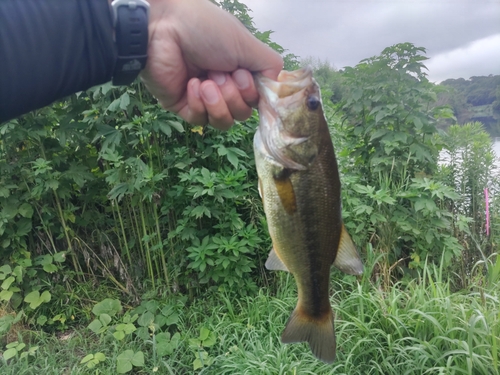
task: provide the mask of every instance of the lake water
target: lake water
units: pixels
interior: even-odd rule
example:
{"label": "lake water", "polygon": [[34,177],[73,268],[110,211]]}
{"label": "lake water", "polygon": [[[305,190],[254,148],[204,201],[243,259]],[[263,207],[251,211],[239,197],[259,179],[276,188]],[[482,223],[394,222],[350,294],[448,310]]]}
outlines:
{"label": "lake water", "polygon": [[[500,137],[496,137],[493,141],[493,150],[495,154],[497,159],[500,159]],[[442,150],[439,156],[439,162],[445,164],[450,160],[446,151]],[[497,163],[497,167],[500,167],[500,160],[497,160],[496,165]]]}
{"label": "lake water", "polygon": [[500,159],[500,137],[496,137],[493,144],[493,149],[498,159],[499,157]]}

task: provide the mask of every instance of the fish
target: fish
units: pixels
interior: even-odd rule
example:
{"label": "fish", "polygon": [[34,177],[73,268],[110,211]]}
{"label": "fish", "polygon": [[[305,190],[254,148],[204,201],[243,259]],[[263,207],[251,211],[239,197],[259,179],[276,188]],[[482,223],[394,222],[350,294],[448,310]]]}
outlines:
{"label": "fish", "polygon": [[363,271],[363,264],[355,246],[343,223],[341,204],[341,186],[335,153],[324,113],[319,85],[315,81],[310,66],[294,71],[281,71],[276,81],[259,74],[254,74],[254,81],[260,96],[258,105],[259,123],[254,138],[254,150],[258,181],[258,189],[261,197],[273,247],[265,264],[266,269],[288,271],[293,275],[297,285],[298,299],[296,306],[287,322],[281,337],[282,343],[308,342],[314,356],[327,363],[333,363],[336,357],[336,342],[333,311],[329,299],[330,272],[332,264],[347,274],[360,275]]}

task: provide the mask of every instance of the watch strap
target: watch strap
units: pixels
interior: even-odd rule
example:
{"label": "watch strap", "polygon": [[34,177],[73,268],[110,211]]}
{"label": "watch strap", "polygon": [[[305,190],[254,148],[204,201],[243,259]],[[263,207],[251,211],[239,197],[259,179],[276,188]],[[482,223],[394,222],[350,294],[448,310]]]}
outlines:
{"label": "watch strap", "polygon": [[147,60],[148,36],[149,4],[143,0],[116,0],[111,3],[115,28],[115,39],[117,47],[117,58],[114,69],[112,81],[113,85],[129,85],[135,80],[141,70],[145,67]]}

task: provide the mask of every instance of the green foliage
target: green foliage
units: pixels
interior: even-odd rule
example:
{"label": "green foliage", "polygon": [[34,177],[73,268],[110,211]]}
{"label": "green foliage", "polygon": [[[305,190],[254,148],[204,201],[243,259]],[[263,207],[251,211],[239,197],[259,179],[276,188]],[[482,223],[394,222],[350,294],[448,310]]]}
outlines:
{"label": "green foliage", "polygon": [[[7,344],[1,373],[30,373],[29,355],[43,374],[76,373],[198,373],[408,374],[441,373],[498,374],[499,314],[498,310],[500,262],[496,252],[500,231],[499,208],[495,195],[491,199],[492,237],[484,236],[482,189],[486,183],[498,190],[492,176],[493,158],[484,133],[476,125],[450,129],[448,137],[436,130],[440,120],[455,121],[449,108],[436,105],[440,89],[425,79],[425,49],[406,43],[386,48],[382,53],[340,73],[327,63],[313,64],[316,78],[323,87],[324,107],[342,170],[344,221],[355,241],[365,247],[366,271],[354,291],[355,277],[336,278],[333,297],[339,346],[338,360],[332,367],[315,361],[306,345],[283,346],[278,339],[297,299],[291,275],[268,275],[262,266],[270,247],[256,182],[252,138],[259,120],[256,114],[225,132],[187,124],[175,114],[162,110],[139,82],[127,88],[113,88],[107,83],[0,126],[0,299],[16,312],[0,317],[0,334],[7,334],[24,316],[30,325],[67,329],[75,314],[86,329],[66,343],[37,336],[41,343],[26,351],[21,339]],[[256,31],[248,7],[236,0],[215,2],[238,17],[252,33],[283,55],[286,49],[271,41],[272,31]],[[455,294],[443,279],[451,270],[461,275],[467,290]],[[438,156],[444,147],[454,160],[450,166],[438,166]],[[297,55],[285,55],[285,69],[298,67]],[[138,295],[147,290],[139,306]]]}
{"label": "green foliage", "polygon": [[0,332],[5,331],[21,317],[25,315],[32,321],[36,321],[38,325],[43,325],[47,323],[52,324],[57,321],[63,322],[66,318],[61,315],[56,315],[49,319],[44,315],[46,312],[43,305],[47,304],[51,301],[52,295],[51,291],[46,288],[47,281],[51,278],[54,273],[63,269],[63,263],[65,260],[65,252],[54,253],[53,255],[41,255],[32,260],[29,252],[23,251],[19,251],[16,258],[11,258],[11,262],[7,263],[0,267],[0,280],[2,283],[0,286],[0,301],[4,301],[10,304],[10,306],[18,311],[16,319],[5,317],[6,321],[2,328],[0,328]]}
{"label": "green foliage", "polygon": [[469,122],[481,121],[485,125],[485,130],[493,136],[500,136],[500,76],[489,75],[491,76],[472,77],[469,79],[449,79],[441,82],[441,86],[447,90],[439,95],[440,102],[443,104],[448,104],[452,107],[459,124],[465,124]]}
{"label": "green foliage", "polygon": [[[97,278],[105,278],[119,290],[133,298],[144,288],[161,286],[170,293],[185,292],[191,295],[211,287],[222,287],[243,294],[256,289],[257,281],[262,280],[259,254],[268,251],[269,241],[264,243],[264,229],[260,224],[262,210],[256,189],[256,176],[253,158],[252,137],[258,121],[256,116],[224,133],[208,128],[192,127],[177,116],[161,109],[140,83],[115,89],[109,83],[71,96],[53,105],[0,125],[0,257],[4,260],[0,266],[9,266],[11,271],[2,273],[0,297],[17,309],[24,303],[38,310],[47,305],[61,305],[67,293],[74,295],[70,287]],[[270,39],[271,32],[258,33],[244,3],[235,0],[216,3],[240,19],[251,32],[282,54],[285,50]],[[59,311],[40,311],[39,315],[28,312],[29,318],[41,325],[56,322],[62,328],[70,314]],[[217,248],[212,258],[198,262],[197,250],[204,239]],[[286,59],[289,69],[295,63],[291,55]],[[62,270],[65,284],[60,285]],[[69,262],[61,263],[67,255]]]}
{"label": "green foliage", "polygon": [[200,328],[200,333],[197,338],[193,338],[189,340],[189,345],[191,349],[195,352],[195,359],[193,362],[193,370],[197,370],[204,367],[209,366],[214,363],[214,358],[210,357],[208,353],[205,349],[211,347],[216,344],[216,338],[215,334],[208,329],[204,327]]}
{"label": "green foliage", "polygon": [[[117,374],[118,356],[130,373],[189,374],[193,373],[230,375],[237,374],[378,374],[382,375],[455,374],[492,375],[500,373],[499,352],[500,336],[499,283],[487,284],[485,275],[478,271],[478,278],[470,284],[468,290],[453,293],[442,269],[425,264],[417,278],[406,283],[399,283],[386,291],[365,276],[358,285],[351,276],[345,277],[338,273],[332,275],[333,291],[331,302],[336,314],[335,324],[338,346],[337,359],[331,366],[314,359],[306,343],[282,345],[280,336],[296,302],[296,290],[292,275],[282,273],[277,291],[261,290],[253,296],[234,299],[227,293],[209,293],[189,304],[178,306],[175,298],[153,300],[145,299],[141,305],[145,312],[147,306],[157,313],[167,305],[176,309],[180,317],[176,324],[176,332],[179,336],[178,346],[170,353],[160,357],[159,348],[169,329],[156,332],[158,358],[154,358],[153,336],[148,341],[138,340],[133,334],[118,342],[111,336],[97,337],[89,330],[74,332],[66,341],[41,334],[34,336],[32,344],[39,347],[29,363],[13,359],[0,364],[0,373],[7,375],[29,373],[34,367],[42,374],[57,375],[69,370],[73,374]],[[81,360],[97,354],[101,359],[91,371]],[[367,271],[377,267],[371,254],[365,264]],[[134,357],[139,363],[142,351],[144,367],[134,367]],[[196,359],[205,366],[192,370]],[[490,257],[489,266],[495,267],[497,257]]]}
{"label": "green foliage", "polygon": [[[45,272],[48,286],[65,253],[69,254],[77,279],[82,274],[98,274],[109,279],[125,293],[134,294],[133,280],[147,278],[152,286],[160,282],[170,291],[216,283],[244,293],[256,286],[251,276],[256,268],[255,255],[262,242],[256,224],[262,214],[255,187],[255,174],[252,155],[252,136],[258,120],[255,116],[225,134],[209,129],[191,128],[178,117],[146,102],[154,99],[142,94],[140,85],[129,88],[112,89],[105,85],[80,94],[78,100],[65,102],[73,118],[68,121],[74,134],[69,136],[53,126],[57,105],[46,119],[52,119],[33,140],[34,131],[26,133],[19,123],[8,132],[5,144],[11,145],[20,133],[28,137],[23,146],[30,152],[25,155],[14,149],[8,151],[27,161],[2,175],[2,179],[17,179],[19,174],[26,176],[25,189],[10,189],[14,184],[5,183],[1,198],[5,229],[3,233],[4,256],[14,268],[22,261],[29,262],[32,253],[43,253],[32,261],[38,272]],[[187,249],[195,249],[198,242],[208,236],[212,244],[219,244],[220,259],[198,267],[189,260]],[[4,300],[18,286],[5,273]],[[37,249],[38,241],[25,241],[35,235],[45,241],[46,249]],[[42,145],[48,145],[52,148],[45,147],[44,157],[38,157]],[[29,115],[22,126],[30,129]],[[20,195],[18,200],[12,194]]]}
{"label": "green foliage", "polygon": [[437,136],[436,118],[450,116],[449,109],[432,106],[436,99],[436,89],[427,79],[424,71],[425,49],[408,43],[402,43],[385,49],[379,56],[364,60],[354,68],[346,68],[343,76],[347,89],[340,104],[343,114],[343,128],[347,137],[339,156],[344,175],[343,184],[344,209],[346,225],[359,242],[370,241],[375,244],[376,250],[385,255],[378,273],[389,286],[391,274],[395,267],[401,271],[421,268],[428,257],[438,263],[443,252],[445,264],[449,265],[452,259],[460,254],[461,246],[450,233],[450,214],[444,207],[445,199],[457,199],[458,195],[452,189],[432,179],[432,175],[437,169],[437,159],[441,145]]}
{"label": "green foliage", "polygon": [[118,355],[117,360],[117,373],[122,374],[131,371],[133,367],[144,367],[144,353],[141,351],[135,352],[129,349],[125,351]]}
{"label": "green foliage", "polygon": [[96,352],[98,353],[93,353],[89,354],[83,358],[80,362],[80,364],[86,364],[86,365],[89,369],[93,369],[95,367],[100,363],[105,361],[106,360],[106,356],[102,353],[100,352]]}
{"label": "green foliage", "polygon": [[[460,125],[454,125],[448,128],[447,134],[443,136],[445,154],[440,168],[439,177],[459,194],[461,199],[451,199],[447,201],[446,207],[452,214],[454,219],[453,228],[455,237],[464,244],[460,267],[455,271],[461,275],[460,282],[465,287],[471,269],[476,263],[496,250],[495,243],[498,235],[496,231],[497,223],[496,198],[500,182],[498,174],[497,161],[495,157],[490,136],[486,133],[482,124],[477,122]],[[487,187],[490,192],[490,210],[491,214],[490,227],[490,237],[486,233],[486,225],[485,212],[486,208],[484,191]]]}
{"label": "green foliage", "polygon": [[22,351],[26,348],[26,343],[15,341],[6,345],[6,349],[3,353],[3,359],[6,361],[10,360],[10,359],[19,357],[19,359],[23,359],[29,356],[34,356],[39,347],[35,346],[29,347],[26,351]]}

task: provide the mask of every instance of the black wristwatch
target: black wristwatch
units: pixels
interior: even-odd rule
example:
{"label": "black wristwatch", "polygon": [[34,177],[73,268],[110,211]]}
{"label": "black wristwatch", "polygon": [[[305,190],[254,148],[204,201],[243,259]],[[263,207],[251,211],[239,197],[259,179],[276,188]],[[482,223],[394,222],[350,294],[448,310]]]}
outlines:
{"label": "black wristwatch", "polygon": [[114,0],[111,4],[114,28],[115,28],[115,39],[117,47],[118,55],[113,74],[112,85],[128,85],[132,83],[146,64],[147,59],[148,37],[149,7],[149,3],[144,0]]}

